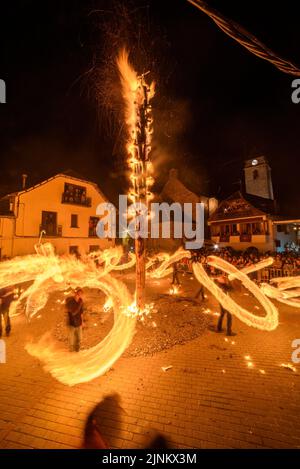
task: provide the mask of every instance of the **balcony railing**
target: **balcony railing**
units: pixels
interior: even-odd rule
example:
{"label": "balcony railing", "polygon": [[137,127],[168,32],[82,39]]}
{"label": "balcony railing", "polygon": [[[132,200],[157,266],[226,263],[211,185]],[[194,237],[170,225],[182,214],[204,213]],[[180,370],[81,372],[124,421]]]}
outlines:
{"label": "balcony railing", "polygon": [[62,235],[62,226],[60,225],[40,225],[40,229],[39,233],[40,235],[42,231],[44,232],[44,236],[51,237],[61,237]]}
{"label": "balcony railing", "polygon": [[242,234],[237,233],[229,234],[213,234],[211,237],[214,242],[226,243],[230,242],[234,243],[241,242],[263,242],[267,240],[269,235],[269,233],[257,233],[259,232],[251,234],[246,233]]}
{"label": "balcony railing", "polygon": [[97,237],[97,235],[96,228],[89,228],[88,235],[90,237]]}
{"label": "balcony railing", "polygon": [[63,192],[61,201],[64,205],[65,204],[79,205],[87,207],[91,207],[92,201],[90,197],[81,196],[77,196],[71,195],[68,193],[64,193]]}
{"label": "balcony railing", "polygon": [[240,237],[240,242],[251,242],[252,240],[252,235],[247,233],[243,233],[245,234],[241,234]]}
{"label": "balcony railing", "polygon": [[227,234],[220,234],[220,239],[219,237],[220,242],[229,242],[230,238],[230,235],[226,233]]}

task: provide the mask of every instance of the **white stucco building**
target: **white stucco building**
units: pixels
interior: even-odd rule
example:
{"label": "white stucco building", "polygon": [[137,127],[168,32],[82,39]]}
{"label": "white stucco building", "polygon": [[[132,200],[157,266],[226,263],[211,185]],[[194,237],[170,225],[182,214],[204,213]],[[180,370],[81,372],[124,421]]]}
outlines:
{"label": "white stucco building", "polygon": [[277,252],[283,252],[286,250],[297,250],[300,254],[300,218],[296,219],[281,219],[273,221],[273,225],[275,242]]}
{"label": "white stucco building", "polygon": [[115,239],[99,239],[96,234],[96,227],[99,217],[96,216],[96,209],[99,204],[108,201],[96,184],[73,175],[71,171],[65,173],[58,174],[32,187],[7,195],[0,200],[0,258],[11,257],[34,253],[34,247],[43,232],[42,238],[52,243],[57,254],[78,253],[82,254],[99,249],[104,249],[114,245]]}

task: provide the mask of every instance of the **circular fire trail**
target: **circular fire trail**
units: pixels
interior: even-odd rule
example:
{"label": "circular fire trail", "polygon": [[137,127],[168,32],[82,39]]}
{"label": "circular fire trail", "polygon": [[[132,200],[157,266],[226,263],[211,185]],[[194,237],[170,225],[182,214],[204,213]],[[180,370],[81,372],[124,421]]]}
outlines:
{"label": "circular fire trail", "polygon": [[123,314],[121,307],[127,304],[128,309],[130,306],[131,296],[124,284],[107,274],[105,278],[97,281],[95,278],[90,278],[85,282],[81,283],[82,286],[87,287],[98,288],[106,294],[111,302],[114,313],[114,323],[113,327],[107,336],[98,344],[90,349],[81,351],[76,354],[68,352],[59,349],[51,337],[47,334],[42,337],[38,343],[25,345],[27,352],[43,362],[45,370],[49,372],[58,380],[64,384],[71,386],[80,383],[89,381],[105,373],[115,362],[120,357],[130,344],[135,332],[136,316]]}
{"label": "circular fire trail", "polygon": [[[123,254],[122,248],[112,248],[102,252],[92,253],[81,260],[69,256],[61,257],[56,256],[51,244],[46,243],[37,247],[37,254],[17,258],[0,264],[0,282],[5,286],[14,285],[18,278],[18,283],[33,282],[11,306],[11,311],[17,314],[20,306],[26,304],[25,312],[29,322],[47,304],[50,294],[57,291],[63,292],[70,288],[81,287],[100,289],[107,297],[104,307],[107,310],[112,309],[114,314],[114,325],[108,335],[94,347],[74,353],[63,350],[47,332],[37,343],[26,344],[26,351],[43,362],[45,370],[62,383],[70,386],[91,380],[105,373],[122,354],[130,344],[134,335],[137,318],[142,314],[135,304],[134,298],[128,290],[125,284],[111,275],[114,270],[121,271],[133,266],[136,258],[132,254],[128,263],[120,264]],[[286,286],[295,288],[299,287],[299,278],[277,279],[281,289],[267,285],[272,290],[267,290],[264,284],[261,289],[243,272],[219,257],[209,256],[208,264],[225,272],[232,278],[238,279],[257,299],[266,311],[266,317],[258,316],[241,307],[231,298],[223,292],[207,274],[200,263],[192,264],[196,279],[207,288],[225,308],[249,326],[268,331],[274,330],[278,324],[278,310],[265,295],[278,299],[281,294],[287,304],[300,294],[299,289],[289,292],[283,290]],[[170,266],[184,257],[190,257],[190,252],[180,249],[172,255],[161,253],[150,259],[147,264],[149,268],[159,261],[160,265],[151,272],[151,278],[162,278],[170,273]],[[267,260],[246,269],[248,272],[255,271],[271,261]],[[143,314],[148,314],[152,306],[147,304]]]}
{"label": "circular fire trail", "polygon": [[249,326],[255,327],[261,330],[265,330],[270,331],[275,329],[278,325],[278,313],[277,309],[273,304],[263,293],[257,285],[249,279],[247,275],[237,269],[231,264],[221,258],[214,256],[210,256],[208,259],[208,264],[227,273],[228,274],[241,281],[244,286],[255,296],[267,313],[265,317],[256,316],[239,305],[228,295],[223,292],[207,274],[201,264],[198,263],[193,265],[194,273],[198,281],[204,285],[216,298],[222,305],[227,310]]}

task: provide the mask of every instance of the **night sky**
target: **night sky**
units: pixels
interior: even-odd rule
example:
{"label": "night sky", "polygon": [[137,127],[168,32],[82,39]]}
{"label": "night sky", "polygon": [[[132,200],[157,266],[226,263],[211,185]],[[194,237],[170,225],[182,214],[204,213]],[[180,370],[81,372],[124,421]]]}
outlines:
{"label": "night sky", "polygon": [[[274,189],[283,215],[300,217],[299,170],[300,105],[291,102],[291,82],[295,77],[282,73],[270,64],[252,55],[226,35],[204,14],[184,0],[138,0],[131,3],[145,12],[145,21],[154,35],[161,34],[162,54],[167,50],[168,57],[155,57],[168,65],[163,87],[157,91],[154,155],[157,161],[158,184],[162,184],[171,166],[179,168],[181,178],[186,185],[198,193],[223,197],[239,189],[244,159],[262,155],[267,157],[272,168]],[[121,190],[118,184],[118,170],[115,163],[115,138],[101,123],[101,112],[93,96],[94,87],[84,78],[97,54],[101,54],[101,43],[104,39],[101,24],[111,8],[110,1],[48,0],[13,0],[1,3],[0,59],[0,78],[5,80],[7,88],[7,104],[0,104],[0,154],[1,160],[0,189],[2,195],[17,188],[23,172],[29,175],[29,185],[63,170],[71,169],[97,182],[108,197],[114,200]],[[276,2],[253,0],[238,2],[229,0],[208,1],[224,14],[237,21],[253,33],[269,47],[289,60],[300,62],[300,35],[299,20],[294,1]],[[165,110],[158,108],[168,102],[168,127],[165,126]]]}

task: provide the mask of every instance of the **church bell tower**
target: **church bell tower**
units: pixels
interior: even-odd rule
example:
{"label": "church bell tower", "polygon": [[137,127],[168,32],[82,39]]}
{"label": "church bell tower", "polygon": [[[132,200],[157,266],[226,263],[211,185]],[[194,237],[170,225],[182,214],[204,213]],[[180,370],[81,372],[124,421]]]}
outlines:
{"label": "church bell tower", "polygon": [[273,187],[271,173],[271,169],[265,156],[261,156],[253,159],[249,159],[245,161],[244,169],[245,177],[245,189],[246,193],[252,195],[257,196],[268,199],[274,200]]}

